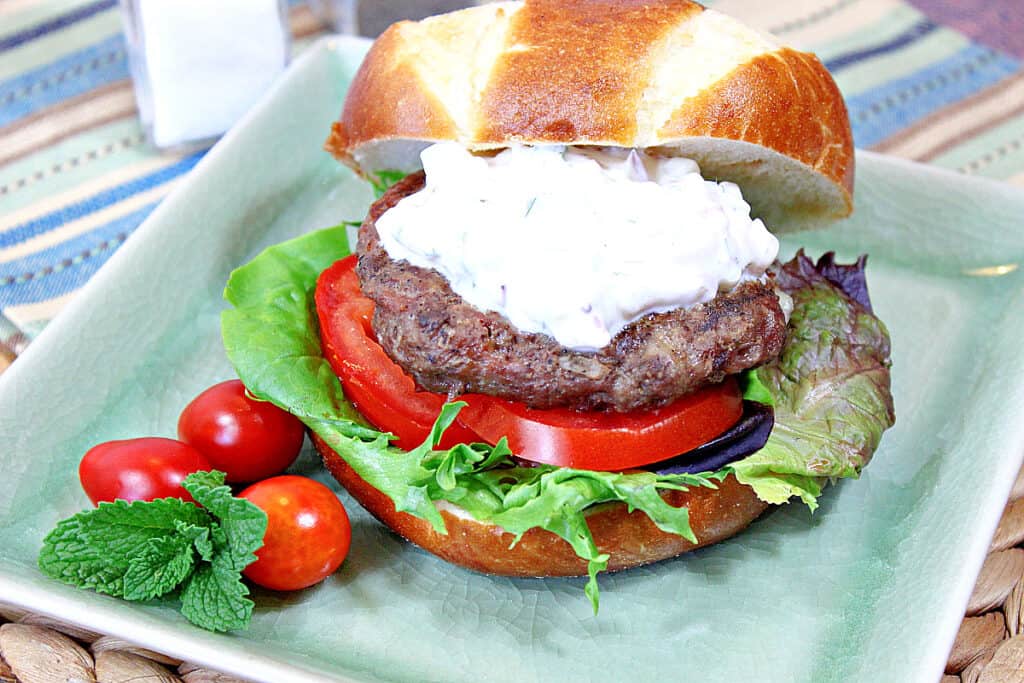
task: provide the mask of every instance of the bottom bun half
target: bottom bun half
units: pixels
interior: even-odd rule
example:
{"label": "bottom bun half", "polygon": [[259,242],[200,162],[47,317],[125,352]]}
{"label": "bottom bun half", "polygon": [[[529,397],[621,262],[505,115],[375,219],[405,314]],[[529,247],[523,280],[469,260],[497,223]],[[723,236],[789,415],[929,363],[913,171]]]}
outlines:
{"label": "bottom bun half", "polygon": [[[440,509],[448,534],[437,533],[427,521],[396,509],[391,500],[364,480],[315,433],[313,441],[329,471],[365,509],[405,539],[449,562],[483,573],[510,576],[578,576],[587,574],[587,562],[577,556],[569,544],[554,534],[539,528],[530,529],[513,548],[514,535],[491,523],[477,521],[452,505]],[[599,550],[610,555],[608,570],[614,571],[656,562],[726,539],[740,532],[765,511],[769,505],[758,499],[753,490],[729,476],[714,489],[699,487],[684,491],[667,490],[661,494],[670,505],[688,508],[691,527],[699,542],[694,544],[677,535],[659,530],[643,511],[628,512],[625,503],[610,503],[597,506],[587,516],[588,525]]]}

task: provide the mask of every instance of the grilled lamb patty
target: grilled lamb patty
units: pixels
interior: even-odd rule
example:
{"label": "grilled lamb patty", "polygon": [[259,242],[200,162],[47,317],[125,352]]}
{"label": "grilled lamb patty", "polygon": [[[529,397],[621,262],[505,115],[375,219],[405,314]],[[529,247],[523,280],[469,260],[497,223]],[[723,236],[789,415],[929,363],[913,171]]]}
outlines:
{"label": "grilled lamb patty", "polygon": [[378,340],[390,357],[407,371],[424,390],[452,395],[479,393],[520,401],[534,408],[569,407],[584,410],[610,409],[622,412],[665,405],[705,385],[722,381],[727,376],[765,363],[779,355],[785,340],[786,321],[773,289],[759,282],[746,282],[704,304],[646,316],[626,326],[600,351],[584,352],[566,348],[548,335],[520,331],[500,313],[479,311],[452,290],[447,280],[438,272],[391,259],[381,244],[375,223],[385,211],[424,186],[424,174],[418,171],[399,182],[374,204],[359,231],[357,272],[364,292],[376,305],[372,323]]}

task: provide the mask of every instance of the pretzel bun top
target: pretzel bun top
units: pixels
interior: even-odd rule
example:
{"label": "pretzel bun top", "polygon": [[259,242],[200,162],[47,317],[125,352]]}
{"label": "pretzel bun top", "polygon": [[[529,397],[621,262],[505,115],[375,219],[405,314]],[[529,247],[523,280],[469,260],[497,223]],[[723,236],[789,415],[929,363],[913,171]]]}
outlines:
{"label": "pretzel bun top", "polygon": [[754,211],[778,233],[849,215],[854,172],[853,144],[847,112],[838,88],[816,56],[780,45],[776,39],[689,0],[527,0],[493,3],[413,22],[395,23],[375,41],[353,81],[339,122],[334,123],[325,148],[363,176],[383,170],[413,171],[419,167],[419,151],[436,141],[455,141],[480,153],[514,144],[564,144],[646,148],[658,154],[689,157],[699,162],[704,177],[737,182]]}

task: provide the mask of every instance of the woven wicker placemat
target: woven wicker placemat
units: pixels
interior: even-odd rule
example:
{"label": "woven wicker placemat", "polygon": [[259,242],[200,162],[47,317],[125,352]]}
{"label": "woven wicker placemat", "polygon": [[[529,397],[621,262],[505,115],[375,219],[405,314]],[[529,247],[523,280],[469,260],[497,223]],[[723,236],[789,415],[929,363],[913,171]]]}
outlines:
{"label": "woven wicker placemat", "polygon": [[1024,683],[1024,575],[1024,468],[1015,482],[1008,502],[990,545],[989,554],[983,565],[968,604],[967,610],[951,651],[941,683]]}
{"label": "woven wicker placemat", "polygon": [[0,608],[0,682],[5,683],[179,683],[246,683],[240,679],[189,664],[110,636],[105,636],[46,617],[19,610]]}
{"label": "woven wicker placemat", "polygon": [[[63,683],[71,681],[110,683],[183,681],[187,683],[234,683],[242,680],[176,660],[116,638],[101,635],[50,618],[0,606],[0,683]],[[1024,683],[1024,508],[1024,472],[1023,468],[1013,487],[1009,501],[991,543],[990,552],[980,573],[940,683]]]}

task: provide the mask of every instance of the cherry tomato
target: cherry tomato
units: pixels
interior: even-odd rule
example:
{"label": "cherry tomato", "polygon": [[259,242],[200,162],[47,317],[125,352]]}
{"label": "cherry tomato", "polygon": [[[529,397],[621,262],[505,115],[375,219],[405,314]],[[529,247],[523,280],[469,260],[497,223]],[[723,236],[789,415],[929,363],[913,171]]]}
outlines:
{"label": "cherry tomato", "polygon": [[211,464],[199,451],[182,442],[165,438],[147,437],[105,442],[97,445],[87,452],[80,463],[79,476],[83,488],[93,504],[121,499],[129,502],[139,500],[149,501],[157,498],[176,497],[188,501],[194,500],[179,484],[191,472],[212,470]]}
{"label": "cherry tomato", "polygon": [[[442,448],[462,442],[485,441],[494,445],[502,436],[508,437],[511,450],[521,457],[539,462],[592,470],[618,470],[650,464],[684,453],[718,436],[735,423],[742,414],[742,396],[735,381],[731,380],[697,391],[668,406],[654,410],[629,413],[583,412],[566,409],[535,410],[521,403],[477,395],[461,397],[469,404],[444,436]],[[375,338],[371,327],[374,303],[362,293],[355,271],[356,257],[350,256],[336,263],[319,277],[315,299],[320,322],[322,346],[348,397],[373,425],[398,436],[397,446],[408,450],[423,442],[447,397],[417,390],[413,379],[391,360]]]}
{"label": "cherry tomato", "polygon": [[263,510],[269,518],[263,546],[256,553],[258,559],[243,571],[244,575],[258,585],[274,590],[296,590],[316,584],[331,574],[341,565],[349,550],[351,534],[350,522],[342,503],[329,488],[311,479],[292,475],[284,475],[265,480],[252,485],[238,494]]}
{"label": "cherry tomato", "polygon": [[[337,262],[321,274],[315,294],[316,305],[321,324],[321,339],[326,357],[340,379],[346,396],[372,425],[399,437],[394,444],[409,451],[425,441],[446,399],[441,395],[417,390],[413,379],[393,362],[376,340],[371,325],[374,303],[362,293],[354,268],[358,259],[354,255]],[[440,446],[447,448],[459,443],[480,442],[478,435],[456,423],[447,430]]]}
{"label": "cherry tomato", "polygon": [[567,409],[536,410],[519,403],[482,395],[473,395],[462,397],[468,403],[458,418],[491,444],[503,436],[507,437],[510,449],[521,458],[557,466],[600,471],[616,471],[638,467],[670,458],[693,449],[713,439],[731,427],[742,416],[742,395],[734,379],[729,378],[726,382],[691,393],[662,408],[627,413],[583,412]]}
{"label": "cherry tomato", "polygon": [[227,482],[252,482],[279,474],[294,462],[301,448],[304,437],[304,426],[297,418],[269,402],[259,401],[249,397],[241,380],[230,380],[213,386],[199,394],[181,413],[178,424],[178,437],[205,455],[215,469],[225,472]]}

